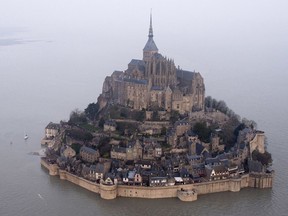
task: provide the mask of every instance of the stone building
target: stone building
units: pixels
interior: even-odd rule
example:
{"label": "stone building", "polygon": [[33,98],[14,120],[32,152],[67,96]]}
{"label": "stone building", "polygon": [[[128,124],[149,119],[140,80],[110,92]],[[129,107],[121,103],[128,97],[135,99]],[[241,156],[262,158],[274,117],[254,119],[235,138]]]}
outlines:
{"label": "stone building", "polygon": [[112,159],[125,160],[138,160],[142,159],[143,155],[143,148],[139,140],[135,140],[137,141],[132,141],[128,143],[126,147],[120,147],[119,145],[113,146],[110,152],[110,156]]}
{"label": "stone building", "polygon": [[117,126],[115,121],[111,120],[106,120],[104,124],[104,131],[112,132],[116,130],[116,126]]}
{"label": "stone building", "polygon": [[150,27],[149,29],[148,40],[143,50],[143,60],[132,59],[128,65],[127,71],[114,71],[111,76],[106,76],[103,86],[102,93],[98,99],[101,108],[106,105],[108,101],[130,107],[130,108],[138,110],[147,109],[160,109],[168,111],[175,110],[182,114],[202,110],[204,109],[205,91],[204,81],[200,73],[187,71],[176,67],[173,60],[163,56],[159,53],[153,38],[152,18],[150,15]]}
{"label": "stone building", "polygon": [[55,123],[51,122],[46,126],[45,131],[45,138],[47,139],[51,139],[55,137],[59,132],[60,128],[60,124]]}
{"label": "stone building", "polygon": [[191,125],[190,125],[189,121],[185,120],[180,120],[182,121],[177,121],[174,126],[176,131],[176,135],[178,136],[182,136],[191,129]]}
{"label": "stone building", "polygon": [[83,161],[91,163],[93,163],[99,159],[100,155],[98,150],[95,150],[91,148],[85,147],[87,146],[82,146],[80,150],[80,155]]}

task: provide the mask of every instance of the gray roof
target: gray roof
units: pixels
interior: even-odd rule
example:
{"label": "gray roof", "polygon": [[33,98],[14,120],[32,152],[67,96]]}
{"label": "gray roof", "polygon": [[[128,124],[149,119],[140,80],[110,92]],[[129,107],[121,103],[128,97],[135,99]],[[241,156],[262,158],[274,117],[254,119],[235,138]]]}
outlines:
{"label": "gray roof", "polygon": [[204,148],[202,144],[198,143],[196,143],[196,154],[199,155],[201,154]]}
{"label": "gray roof", "polygon": [[198,135],[192,131],[194,130],[189,130],[187,133],[188,136],[196,137]]}
{"label": "gray roof", "polygon": [[129,82],[137,84],[141,84],[146,85],[147,84],[147,80],[140,80],[129,78],[131,79],[127,78],[122,79],[126,82]]}
{"label": "gray roof", "polygon": [[216,157],[214,158],[207,158],[205,161],[205,163],[210,165],[219,164],[220,162],[218,158]]}
{"label": "gray roof", "polygon": [[97,151],[91,148],[84,146],[82,146],[80,150],[82,153],[82,151],[92,154],[96,154],[97,152]]}
{"label": "gray roof", "polygon": [[142,72],[144,73],[145,71],[145,62],[143,60],[133,59],[132,59],[128,65],[127,73],[128,72],[132,72],[132,70],[136,68]]}
{"label": "gray roof", "polygon": [[46,129],[60,129],[60,124],[55,123],[51,122],[46,126]]}
{"label": "gray roof", "polygon": [[183,78],[185,80],[192,80],[195,74],[195,72],[192,72],[180,69],[177,69],[176,72],[177,78],[181,78],[181,79]]}
{"label": "gray roof", "polygon": [[115,126],[116,127],[117,126],[115,121],[110,119],[108,120],[106,120],[104,124],[107,125],[111,126]]}
{"label": "gray roof", "polygon": [[131,66],[145,66],[145,62],[143,60],[133,59],[132,59],[128,65]]}
{"label": "gray roof", "polygon": [[132,170],[134,171],[129,171],[128,173],[128,177],[129,179],[133,179],[136,173],[136,171]]}
{"label": "gray roof", "polygon": [[164,89],[160,86],[153,86],[152,85],[151,90],[159,91],[162,91]]}
{"label": "gray roof", "polygon": [[143,47],[143,51],[156,51],[157,53],[158,49],[153,39],[153,37],[149,37],[149,38],[144,48]]}
{"label": "gray roof", "polygon": [[95,167],[95,171],[98,173],[104,173],[104,164],[100,163],[98,163]]}
{"label": "gray roof", "polygon": [[126,153],[126,148],[118,146],[116,147],[115,148],[114,146],[113,151],[118,152]]}

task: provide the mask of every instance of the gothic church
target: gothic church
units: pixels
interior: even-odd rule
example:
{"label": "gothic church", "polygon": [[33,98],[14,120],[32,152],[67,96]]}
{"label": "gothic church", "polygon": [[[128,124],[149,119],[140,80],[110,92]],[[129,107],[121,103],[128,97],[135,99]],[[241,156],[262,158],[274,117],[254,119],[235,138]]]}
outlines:
{"label": "gothic church", "polygon": [[183,70],[176,67],[173,60],[163,57],[159,52],[153,38],[152,17],[150,14],[150,25],[149,29],[148,40],[143,50],[143,60],[132,59],[128,65],[128,69],[124,71],[114,71],[111,76],[106,76],[103,86],[102,93],[99,98],[106,103],[112,103],[127,106],[133,109],[140,110],[144,109],[149,110],[165,110],[169,112],[173,110],[177,111],[181,114],[189,113],[193,111],[199,111],[204,109],[205,89],[204,81],[200,73]]}

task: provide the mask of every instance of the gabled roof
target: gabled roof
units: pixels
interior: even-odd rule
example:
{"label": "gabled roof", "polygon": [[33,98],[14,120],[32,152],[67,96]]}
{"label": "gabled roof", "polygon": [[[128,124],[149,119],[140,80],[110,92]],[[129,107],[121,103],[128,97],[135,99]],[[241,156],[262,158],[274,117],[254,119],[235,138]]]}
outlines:
{"label": "gabled roof", "polygon": [[219,164],[220,162],[218,158],[216,157],[214,158],[207,158],[205,159],[205,163],[210,165]]}
{"label": "gabled roof", "polygon": [[145,66],[145,62],[142,60],[136,59],[132,59],[128,65],[129,66]]}
{"label": "gabled roof", "polygon": [[227,168],[226,167],[222,165],[217,165],[219,166],[213,166],[213,168],[216,174],[217,173],[222,173],[227,172]]}
{"label": "gabled roof", "polygon": [[192,80],[195,74],[195,72],[186,71],[181,69],[177,69],[176,72],[177,78],[180,78],[186,80]]}
{"label": "gabled roof", "polygon": [[126,153],[126,148],[118,146],[116,146],[112,148],[113,151],[121,153]]}
{"label": "gabled roof", "polygon": [[46,129],[60,129],[60,124],[55,123],[51,122],[46,126],[45,130]]}
{"label": "gabled roof", "polygon": [[95,171],[98,173],[104,173],[104,164],[100,163],[98,163],[95,167]]}
{"label": "gabled roof", "polygon": [[97,152],[98,151],[91,148],[84,146],[82,146],[80,150],[80,152],[85,152],[91,154],[96,154]]}
{"label": "gabled roof", "polygon": [[188,137],[189,136],[196,137],[198,135],[192,131],[194,130],[190,130],[188,131],[187,132]]}

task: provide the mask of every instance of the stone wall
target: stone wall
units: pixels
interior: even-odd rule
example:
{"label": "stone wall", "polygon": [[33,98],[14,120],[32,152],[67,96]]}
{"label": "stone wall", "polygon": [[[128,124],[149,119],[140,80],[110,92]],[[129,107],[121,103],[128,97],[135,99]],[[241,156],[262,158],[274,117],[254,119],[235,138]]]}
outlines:
{"label": "stone wall", "polygon": [[259,152],[263,154],[265,151],[265,136],[264,132],[258,131],[257,132],[254,138],[250,142],[250,153],[251,153],[256,149],[258,149]]}
{"label": "stone wall", "polygon": [[85,179],[72,174],[62,170],[59,170],[59,173],[60,179],[65,180],[66,180],[86,189],[93,192],[98,193],[100,192],[99,186],[100,185]]}
{"label": "stone wall", "polygon": [[72,174],[62,170],[58,170],[58,167],[53,164],[49,164],[48,162],[41,158],[41,163],[44,167],[48,169],[50,175],[59,175],[60,179],[69,181],[86,189],[93,192],[100,194],[101,198],[106,199],[115,199],[117,196],[122,197],[149,198],[149,199],[160,198],[169,198],[178,197],[177,191],[182,190],[195,190],[199,196],[200,195],[218,192],[222,192],[226,191],[237,192],[241,190],[241,188],[251,187],[258,188],[271,188],[273,181],[274,173],[269,174],[265,174],[253,173],[244,175],[239,178],[222,180],[216,181],[211,181],[199,183],[182,185],[178,185],[163,187],[147,187],[139,186],[117,185],[110,185],[98,184]]}
{"label": "stone wall", "polygon": [[252,173],[250,174],[249,183],[249,187],[258,188],[262,188],[260,189],[267,188],[272,188],[273,184],[274,172],[270,173],[272,174],[261,174],[261,175],[257,173]]}
{"label": "stone wall", "polygon": [[57,164],[49,164],[46,160],[42,158],[41,161],[41,165],[46,168],[49,172],[49,175],[54,176],[59,175],[59,166],[58,168]]}

